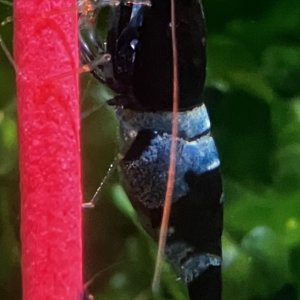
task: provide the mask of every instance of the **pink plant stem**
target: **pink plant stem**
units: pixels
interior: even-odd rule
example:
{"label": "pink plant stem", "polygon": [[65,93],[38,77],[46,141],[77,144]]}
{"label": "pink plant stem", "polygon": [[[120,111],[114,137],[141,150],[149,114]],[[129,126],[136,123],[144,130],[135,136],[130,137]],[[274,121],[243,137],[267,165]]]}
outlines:
{"label": "pink plant stem", "polygon": [[[72,75],[60,76],[59,75],[78,69],[78,32],[76,6],[76,0],[14,0],[14,17],[15,25],[14,40],[17,80],[21,191],[21,222],[22,256],[23,300],[78,300],[82,287],[82,277],[81,204],[82,200],[81,183],[79,100],[78,77],[76,70]],[[60,13],[68,7],[72,9],[68,12]]]}

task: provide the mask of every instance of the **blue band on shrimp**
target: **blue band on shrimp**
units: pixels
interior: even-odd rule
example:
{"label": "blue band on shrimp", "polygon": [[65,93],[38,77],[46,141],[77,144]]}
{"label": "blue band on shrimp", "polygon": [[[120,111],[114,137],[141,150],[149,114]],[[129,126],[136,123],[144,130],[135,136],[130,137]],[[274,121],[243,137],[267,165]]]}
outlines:
{"label": "blue band on shrimp", "polygon": [[[159,133],[165,133],[172,134],[172,112],[165,111],[159,112],[143,112],[135,111],[127,109],[125,110],[121,107],[117,107],[116,112],[122,128],[122,124],[126,123],[125,125],[131,127],[138,132],[138,131],[143,130],[153,130]],[[178,113],[178,137],[182,137],[184,138],[191,139],[202,134],[207,132],[210,128],[210,122],[208,114],[204,104],[196,107],[194,109]]]}
{"label": "blue band on shrimp", "polygon": [[[126,111],[126,113],[119,107],[118,114],[125,143],[130,140],[126,135],[130,132],[129,128],[136,131],[137,135],[130,150],[125,146],[126,151],[125,156],[121,163],[121,167],[123,171],[127,186],[131,191],[131,196],[149,208],[157,208],[163,206],[166,191],[172,139],[171,128],[172,119],[165,116],[170,113],[163,112],[161,113],[141,113]],[[173,202],[186,195],[190,188],[185,176],[191,173],[199,175],[219,167],[220,163],[214,140],[209,134],[207,134],[210,126],[206,110],[204,105],[193,110],[194,111],[181,112],[178,119],[178,127],[181,133],[176,139],[177,143],[176,171],[173,195]]]}
{"label": "blue band on shrimp", "polygon": [[[175,241],[177,242],[168,243],[166,247],[166,254],[169,259],[178,271],[182,280],[187,283],[192,281],[196,278],[202,274],[210,267],[220,267],[222,262],[222,258],[217,255],[207,253],[195,254],[197,253],[195,248],[183,241]],[[174,232],[174,227],[170,227],[168,232],[170,237]]]}

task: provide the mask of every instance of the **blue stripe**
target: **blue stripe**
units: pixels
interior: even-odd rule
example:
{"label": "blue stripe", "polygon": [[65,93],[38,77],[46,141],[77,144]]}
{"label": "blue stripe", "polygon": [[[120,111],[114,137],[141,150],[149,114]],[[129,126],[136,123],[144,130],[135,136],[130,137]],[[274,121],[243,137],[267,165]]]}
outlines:
{"label": "blue stripe", "polygon": [[[159,133],[165,133],[172,134],[172,112],[138,112],[126,109],[125,110],[121,107],[118,107],[116,113],[122,127],[122,123],[125,123],[137,131],[144,130],[151,130],[155,131]],[[194,109],[178,113],[178,136],[186,138],[191,139],[202,134],[210,130],[210,122],[208,114],[204,104],[194,108]]]}

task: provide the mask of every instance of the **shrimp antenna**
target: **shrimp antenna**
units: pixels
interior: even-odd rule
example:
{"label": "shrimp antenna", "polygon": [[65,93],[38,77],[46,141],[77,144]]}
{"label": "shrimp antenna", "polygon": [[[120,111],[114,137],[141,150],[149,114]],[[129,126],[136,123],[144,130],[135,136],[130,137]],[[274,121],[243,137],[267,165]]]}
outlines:
{"label": "shrimp antenna", "polygon": [[1,35],[0,33],[0,46],[3,50],[8,59],[14,68],[16,72],[17,69],[16,64],[11,54],[3,40],[2,36]]}
{"label": "shrimp antenna", "polygon": [[176,139],[178,135],[178,121],[177,114],[178,116],[179,96],[178,69],[178,58],[176,36],[176,32],[175,5],[175,0],[171,0],[171,27],[172,45],[173,67],[173,94],[172,127],[172,137],[170,159],[170,163],[168,173],[168,178],[163,214],[160,231],[159,240],[158,250],[156,262],[154,275],[152,283],[152,289],[153,293],[158,293],[163,260],[168,230],[168,225],[170,216],[172,201],[173,191],[175,178],[176,164],[177,141]]}
{"label": "shrimp antenna", "polygon": [[[12,55],[8,49],[0,33],[0,46],[8,59],[14,68],[16,72],[17,71],[17,67]],[[0,26],[4,26],[8,23],[12,22],[13,20],[14,19],[10,16],[6,18],[0,23]],[[2,3],[9,6],[13,6],[13,4],[7,1],[0,0],[0,3]]]}

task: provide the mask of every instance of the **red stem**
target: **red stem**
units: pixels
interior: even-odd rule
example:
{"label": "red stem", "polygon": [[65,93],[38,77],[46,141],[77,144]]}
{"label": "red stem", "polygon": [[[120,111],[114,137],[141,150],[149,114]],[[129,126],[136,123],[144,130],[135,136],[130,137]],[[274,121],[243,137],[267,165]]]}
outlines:
{"label": "red stem", "polygon": [[17,84],[21,187],[21,222],[23,293],[23,300],[77,300],[82,287],[81,200],[81,166],[80,157],[78,81],[77,72],[59,79],[54,79],[60,74],[79,69],[78,63],[77,14],[75,10],[64,13],[50,13],[68,7],[76,8],[76,0],[14,0],[14,9],[15,33],[14,35],[15,57],[17,69]]}

